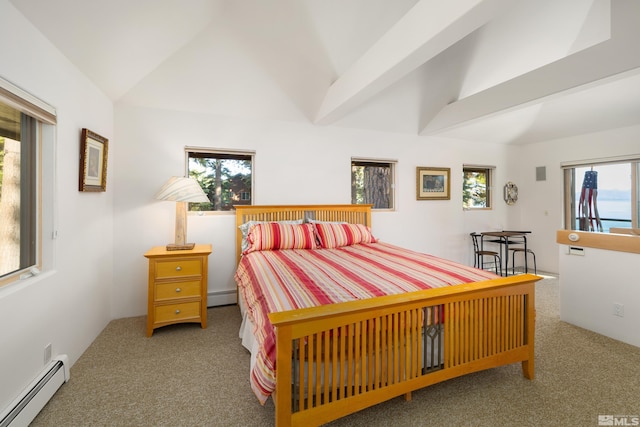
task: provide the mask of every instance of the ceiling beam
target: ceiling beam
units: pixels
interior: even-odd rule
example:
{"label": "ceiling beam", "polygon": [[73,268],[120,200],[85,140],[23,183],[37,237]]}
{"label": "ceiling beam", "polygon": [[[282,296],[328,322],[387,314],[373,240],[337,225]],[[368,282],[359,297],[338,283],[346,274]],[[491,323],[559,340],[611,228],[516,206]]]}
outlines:
{"label": "ceiling beam", "polygon": [[489,21],[497,14],[505,10],[513,0],[460,0],[444,2],[440,0],[421,0],[342,75],[330,86],[316,116],[315,123],[324,125],[329,124],[343,117],[363,102],[400,79]]}
{"label": "ceiling beam", "polygon": [[449,104],[440,111],[421,131],[420,135],[430,135],[435,134],[500,114],[535,105],[572,92],[582,90],[620,78],[624,78],[640,68],[640,55],[628,54],[637,51],[637,42],[640,38],[640,26],[637,21],[640,16],[640,2],[629,0],[618,0],[612,3],[611,39],[556,61],[487,89]]}

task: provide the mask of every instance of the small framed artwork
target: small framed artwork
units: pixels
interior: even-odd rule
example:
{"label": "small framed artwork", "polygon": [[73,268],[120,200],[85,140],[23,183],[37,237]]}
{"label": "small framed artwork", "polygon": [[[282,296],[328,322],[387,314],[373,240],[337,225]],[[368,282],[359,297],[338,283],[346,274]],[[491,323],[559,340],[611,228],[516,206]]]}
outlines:
{"label": "small framed artwork", "polygon": [[417,167],[416,176],[417,174],[417,200],[450,200],[450,168],[421,167]]}
{"label": "small framed artwork", "polygon": [[80,150],[80,168],[79,191],[92,192],[102,192],[106,191],[107,166],[108,152],[108,139],[101,136],[87,129],[83,128],[81,133]]}

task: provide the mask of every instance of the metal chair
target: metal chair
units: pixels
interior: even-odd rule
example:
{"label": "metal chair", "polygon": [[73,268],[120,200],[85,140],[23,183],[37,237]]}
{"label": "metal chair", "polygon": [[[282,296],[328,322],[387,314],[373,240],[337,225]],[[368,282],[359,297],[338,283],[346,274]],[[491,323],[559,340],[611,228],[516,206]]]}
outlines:
{"label": "metal chair", "polygon": [[501,261],[499,253],[494,251],[486,250],[481,250],[478,240],[482,236],[479,234],[474,232],[469,234],[472,238],[474,249],[474,267],[484,269],[485,264],[483,258],[485,256],[493,257],[494,265],[496,274],[500,274],[499,270],[499,266],[501,266]]}
{"label": "metal chair", "polygon": [[510,251],[512,251],[512,274],[515,274],[516,255],[522,253],[524,256],[524,267],[525,273],[528,273],[528,256],[531,255],[533,259],[534,274],[537,274],[537,270],[536,257],[534,251],[528,248],[527,247],[526,236],[524,235],[520,238],[522,238],[522,242],[512,242],[517,244],[520,243],[524,244],[524,247],[509,248]]}
{"label": "metal chair", "polygon": [[512,252],[512,274],[515,274],[515,268],[516,254],[520,253],[524,254],[524,260],[525,266],[524,264],[525,273],[528,273],[528,254],[532,255],[533,259],[534,270],[534,274],[537,274],[537,269],[535,253],[531,249],[519,248],[513,248],[509,250],[513,251]]}

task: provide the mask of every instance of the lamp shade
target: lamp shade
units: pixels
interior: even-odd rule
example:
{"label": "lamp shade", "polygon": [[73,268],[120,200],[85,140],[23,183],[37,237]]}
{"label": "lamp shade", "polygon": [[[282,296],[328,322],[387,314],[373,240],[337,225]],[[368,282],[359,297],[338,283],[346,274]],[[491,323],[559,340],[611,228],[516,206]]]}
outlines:
{"label": "lamp shade", "polygon": [[197,181],[193,178],[173,176],[164,184],[155,196],[155,199],[180,202],[209,202],[209,200]]}

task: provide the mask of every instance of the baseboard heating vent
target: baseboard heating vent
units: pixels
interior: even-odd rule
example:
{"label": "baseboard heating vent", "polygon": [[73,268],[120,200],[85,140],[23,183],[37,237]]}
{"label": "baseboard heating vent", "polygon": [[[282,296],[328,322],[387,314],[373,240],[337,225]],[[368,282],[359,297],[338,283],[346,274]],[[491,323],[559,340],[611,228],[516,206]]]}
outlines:
{"label": "baseboard heating vent", "polygon": [[0,414],[0,427],[17,427],[28,426],[64,382],[68,381],[69,377],[69,364],[67,355],[62,355],[56,357],[28,387],[11,403],[7,409]]}

